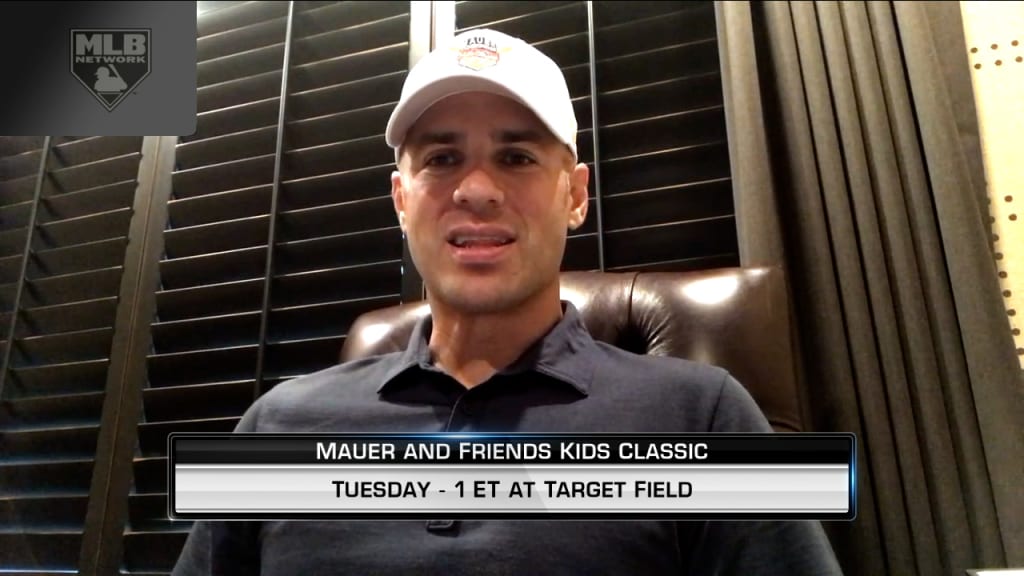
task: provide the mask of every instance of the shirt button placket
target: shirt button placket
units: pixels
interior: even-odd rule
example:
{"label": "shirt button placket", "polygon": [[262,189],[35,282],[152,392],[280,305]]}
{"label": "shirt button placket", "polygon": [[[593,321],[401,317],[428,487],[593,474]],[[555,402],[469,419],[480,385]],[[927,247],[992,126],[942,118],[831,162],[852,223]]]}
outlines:
{"label": "shirt button placket", "polygon": [[467,397],[471,393],[467,392],[460,396],[456,402],[451,415],[449,424],[445,431],[447,432],[464,431],[468,428],[474,428],[474,416],[478,414],[480,406],[478,402],[472,397]]}
{"label": "shirt button placket", "polygon": [[[460,396],[453,407],[453,411],[446,432],[459,431],[472,426],[472,418],[479,408],[478,403],[472,398],[467,398],[469,392],[467,391]],[[458,520],[441,519],[437,520],[428,520],[425,525],[427,532],[446,533],[450,535],[456,535],[460,524]]]}

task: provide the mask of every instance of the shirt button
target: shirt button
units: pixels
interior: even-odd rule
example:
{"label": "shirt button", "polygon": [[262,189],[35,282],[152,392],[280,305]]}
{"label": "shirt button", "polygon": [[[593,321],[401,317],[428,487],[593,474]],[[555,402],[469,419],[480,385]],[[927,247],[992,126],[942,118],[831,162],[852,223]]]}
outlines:
{"label": "shirt button", "polygon": [[456,520],[430,520],[426,522],[426,529],[431,532],[441,532],[450,531],[456,528]]}

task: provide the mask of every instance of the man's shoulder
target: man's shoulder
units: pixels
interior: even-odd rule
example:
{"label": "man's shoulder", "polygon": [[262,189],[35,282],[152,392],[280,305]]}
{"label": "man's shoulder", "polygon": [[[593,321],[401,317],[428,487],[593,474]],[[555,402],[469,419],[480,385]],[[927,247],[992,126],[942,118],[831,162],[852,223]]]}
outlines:
{"label": "man's shoulder", "polygon": [[652,354],[639,354],[599,341],[595,341],[596,359],[595,373],[597,377],[628,377],[631,385],[653,389],[668,388],[673,391],[685,389],[695,394],[718,394],[720,389],[729,378],[729,373],[723,368],[709,364],[676,357]]}
{"label": "man's shoulder", "polygon": [[646,424],[653,427],[683,427],[675,429],[695,432],[722,431],[768,431],[770,428],[763,414],[747,390],[724,368],[709,364],[671,356],[636,354],[608,344],[596,342],[593,384],[600,395],[614,405],[636,407],[647,416]]}
{"label": "man's shoulder", "polygon": [[256,431],[284,431],[295,429],[314,431],[320,425],[329,426],[346,415],[356,413],[378,400],[377,390],[388,374],[401,361],[401,352],[387,354],[354,360],[282,382],[262,396],[250,409],[247,415]]}

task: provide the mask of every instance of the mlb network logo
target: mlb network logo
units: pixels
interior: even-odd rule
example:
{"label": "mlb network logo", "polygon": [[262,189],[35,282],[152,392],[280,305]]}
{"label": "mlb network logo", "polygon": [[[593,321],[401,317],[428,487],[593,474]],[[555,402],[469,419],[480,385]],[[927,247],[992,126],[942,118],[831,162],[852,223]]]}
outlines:
{"label": "mlb network logo", "polygon": [[151,29],[71,29],[71,72],[107,110],[111,111],[123,101],[150,73],[151,45]]}

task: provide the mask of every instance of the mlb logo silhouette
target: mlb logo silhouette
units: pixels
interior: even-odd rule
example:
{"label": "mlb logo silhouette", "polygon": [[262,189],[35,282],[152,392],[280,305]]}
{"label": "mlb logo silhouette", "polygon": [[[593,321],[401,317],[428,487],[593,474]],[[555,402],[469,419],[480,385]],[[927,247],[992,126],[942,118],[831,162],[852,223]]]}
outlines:
{"label": "mlb logo silhouette", "polygon": [[151,29],[71,29],[71,72],[107,110],[111,111],[125,99],[150,73],[151,47]]}

